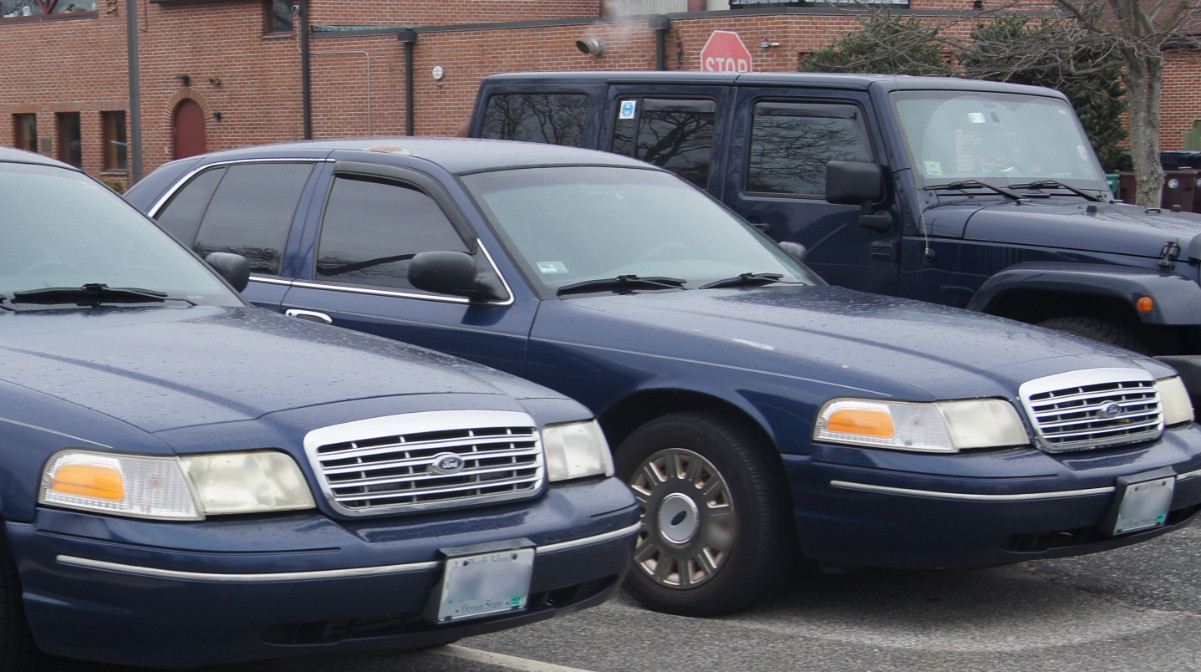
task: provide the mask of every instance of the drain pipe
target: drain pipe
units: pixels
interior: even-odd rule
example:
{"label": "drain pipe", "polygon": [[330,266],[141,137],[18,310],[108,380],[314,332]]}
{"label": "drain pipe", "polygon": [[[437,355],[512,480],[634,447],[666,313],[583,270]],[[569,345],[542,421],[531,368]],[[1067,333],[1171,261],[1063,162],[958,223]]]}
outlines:
{"label": "drain pipe", "polygon": [[667,70],[666,63],[666,41],[667,33],[671,26],[671,19],[664,15],[655,15],[650,18],[649,22],[649,26],[656,34],[656,69],[660,71]]}
{"label": "drain pipe", "polygon": [[414,71],[414,54],[417,37],[416,31],[410,28],[398,31],[397,36],[398,41],[404,44],[405,52],[405,76],[406,98],[406,136],[415,136],[415,122],[414,118],[415,112]]}
{"label": "drain pipe", "polygon": [[299,15],[299,37],[298,44],[301,54],[303,138],[307,140],[312,139],[312,105],[311,82],[311,54],[309,38],[309,0],[299,0],[296,4],[292,5],[294,13]]}

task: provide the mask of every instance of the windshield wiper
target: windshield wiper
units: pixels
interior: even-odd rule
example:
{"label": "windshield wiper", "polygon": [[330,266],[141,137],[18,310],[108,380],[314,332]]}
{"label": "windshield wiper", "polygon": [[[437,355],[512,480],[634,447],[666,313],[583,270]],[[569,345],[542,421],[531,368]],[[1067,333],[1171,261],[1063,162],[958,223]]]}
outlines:
{"label": "windshield wiper", "polygon": [[941,185],[929,185],[925,187],[928,190],[962,190],[976,188],[985,188],[1014,200],[1023,200],[1022,196],[1010,190],[991,184],[977,180],[963,180]]}
{"label": "windshield wiper", "polygon": [[781,281],[784,275],[778,273],[758,273],[748,272],[733,277],[722,279],[707,283],[701,286],[700,289],[720,288],[769,284]]}
{"label": "windshield wiper", "polygon": [[658,276],[621,275],[614,278],[603,278],[583,281],[563,286],[557,289],[557,295],[595,291],[630,291],[643,289],[681,288],[687,281],[682,279]]}
{"label": "windshield wiper", "polygon": [[1044,179],[1022,184],[1009,185],[1014,189],[1047,189],[1060,188],[1093,202],[1098,202],[1103,201],[1102,197],[1089,193],[1077,188],[1053,179]]}
{"label": "windshield wiper", "polygon": [[168,293],[147,289],[127,287],[114,288],[102,283],[90,283],[77,287],[53,287],[14,292],[9,299],[13,303],[26,303],[50,305],[63,304],[74,304],[80,306],[90,306],[106,303],[165,302],[169,297]]}

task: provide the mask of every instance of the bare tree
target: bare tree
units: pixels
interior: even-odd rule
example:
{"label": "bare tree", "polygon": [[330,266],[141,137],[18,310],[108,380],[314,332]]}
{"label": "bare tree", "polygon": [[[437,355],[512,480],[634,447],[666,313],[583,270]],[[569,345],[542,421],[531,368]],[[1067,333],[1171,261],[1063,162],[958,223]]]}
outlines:
{"label": "bare tree", "polygon": [[1158,207],[1161,198],[1163,171],[1159,161],[1160,113],[1163,91],[1163,75],[1166,55],[1171,49],[1201,46],[1191,31],[1201,30],[1201,11],[1197,0],[1055,0],[1056,4],[1067,11],[1092,41],[1109,46],[1119,54],[1123,65],[1128,99],[1130,144],[1136,183],[1136,203]]}

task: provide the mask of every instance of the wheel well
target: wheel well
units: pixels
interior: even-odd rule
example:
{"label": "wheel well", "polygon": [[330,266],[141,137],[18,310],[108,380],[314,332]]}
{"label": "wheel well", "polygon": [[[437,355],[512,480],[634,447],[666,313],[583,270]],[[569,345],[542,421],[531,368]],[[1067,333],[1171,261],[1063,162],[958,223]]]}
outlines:
{"label": "wheel well", "polygon": [[1055,317],[1090,317],[1119,325],[1147,345],[1155,355],[1178,354],[1182,346],[1180,329],[1172,326],[1149,324],[1142,322],[1131,305],[1117,298],[1079,293],[1012,290],[999,295],[983,309],[985,313],[1037,325]]}
{"label": "wheel well", "polygon": [[614,450],[638,427],[655,418],[670,413],[688,411],[700,411],[713,414],[735,423],[767,444],[774,446],[774,442],[761,425],[740,408],[723,400],[700,393],[678,390],[656,390],[639,393],[622,400],[609,409],[599,418],[607,439]]}

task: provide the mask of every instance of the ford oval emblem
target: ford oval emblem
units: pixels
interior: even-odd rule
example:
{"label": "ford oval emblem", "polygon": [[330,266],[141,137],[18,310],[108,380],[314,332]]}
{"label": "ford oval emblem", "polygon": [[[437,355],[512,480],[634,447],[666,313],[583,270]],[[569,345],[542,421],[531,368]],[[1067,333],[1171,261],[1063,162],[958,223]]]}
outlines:
{"label": "ford oval emblem", "polygon": [[1115,418],[1122,414],[1123,410],[1122,406],[1116,402],[1110,402],[1102,406],[1098,414],[1101,417],[1110,419]]}
{"label": "ford oval emblem", "polygon": [[458,454],[447,452],[436,454],[432,462],[429,466],[429,471],[441,475],[453,475],[462,471],[465,465],[464,460]]}

